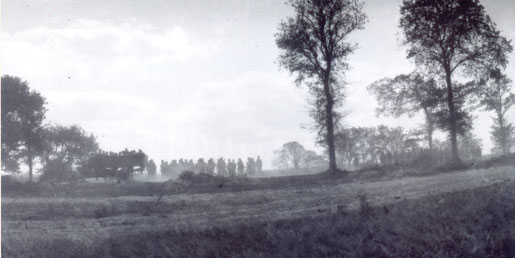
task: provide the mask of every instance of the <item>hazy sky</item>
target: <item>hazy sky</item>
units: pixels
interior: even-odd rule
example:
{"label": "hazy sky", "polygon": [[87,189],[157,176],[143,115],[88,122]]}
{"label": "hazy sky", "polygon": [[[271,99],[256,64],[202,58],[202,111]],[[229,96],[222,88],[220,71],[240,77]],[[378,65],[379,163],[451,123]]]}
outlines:
{"label": "hazy sky", "polygon": [[[314,145],[315,134],[300,126],[310,126],[312,122],[308,114],[306,89],[294,87],[293,76],[277,67],[278,52],[274,38],[280,20],[285,18],[293,12],[283,1],[261,0],[200,0],[178,1],[162,0],[144,1],[112,0],[78,1],[63,0],[29,1],[3,0],[1,9],[2,73],[21,77],[47,98],[47,122],[69,125],[77,124],[97,136],[101,147],[106,150],[141,149],[155,160],[208,157],[244,158],[261,154],[267,167],[271,166],[272,151],[289,141],[298,141],[307,148],[321,150]],[[370,19],[363,30],[351,34],[349,40],[359,44],[359,49],[348,58],[352,68],[347,74],[346,103],[342,110],[350,113],[345,120],[346,126],[398,125],[413,127],[422,124],[422,118],[408,119],[376,118],[374,111],[376,103],[365,88],[375,80],[411,72],[414,66],[405,58],[405,49],[399,44],[401,32],[398,26],[400,0],[370,0],[365,2],[365,11]],[[489,0],[481,1],[503,35],[511,40],[515,39],[515,0]],[[478,113],[474,132],[483,139],[484,151],[488,153],[492,145],[489,138],[490,113]],[[512,52],[507,74],[515,80],[515,58]],[[515,123],[515,107],[508,114],[508,119]]]}

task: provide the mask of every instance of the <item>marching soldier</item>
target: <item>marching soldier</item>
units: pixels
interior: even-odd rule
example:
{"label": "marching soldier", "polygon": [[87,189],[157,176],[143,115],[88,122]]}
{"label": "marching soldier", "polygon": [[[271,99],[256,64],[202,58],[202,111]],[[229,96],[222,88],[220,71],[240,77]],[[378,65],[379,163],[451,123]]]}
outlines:
{"label": "marching soldier", "polygon": [[247,161],[247,174],[250,175],[254,175],[255,173],[255,162],[252,157],[251,159],[250,156]]}
{"label": "marching soldier", "polygon": [[213,159],[211,158],[210,158],[207,163],[206,168],[206,172],[210,174],[214,174],[214,172],[216,165]]}
{"label": "marching soldier", "polygon": [[218,175],[222,176],[226,176],[227,172],[226,171],[226,164],[223,158],[219,158],[217,162],[216,168],[217,170]]}
{"label": "marching soldier", "polygon": [[260,174],[262,173],[262,159],[261,161],[259,154],[256,161],[256,163],[257,173]]}
{"label": "marching soldier", "polygon": [[206,171],[206,164],[203,159],[204,158],[199,158],[197,162],[197,172],[200,173],[205,173]]}
{"label": "marching soldier", "polygon": [[234,177],[236,174],[236,164],[234,160],[228,160],[228,170],[229,176]]}
{"label": "marching soldier", "polygon": [[170,168],[171,172],[169,176],[170,177],[174,177],[178,175],[179,166],[176,160],[172,160],[171,165],[170,163],[171,170]]}
{"label": "marching soldier", "polygon": [[238,158],[237,169],[239,175],[244,175],[245,167],[241,159],[242,158]]}

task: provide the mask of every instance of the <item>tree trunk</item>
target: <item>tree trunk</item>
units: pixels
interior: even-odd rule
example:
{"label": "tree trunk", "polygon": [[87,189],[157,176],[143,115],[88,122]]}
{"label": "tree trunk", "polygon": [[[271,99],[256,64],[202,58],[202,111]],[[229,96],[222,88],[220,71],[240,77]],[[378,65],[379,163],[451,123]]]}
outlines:
{"label": "tree trunk", "polygon": [[27,144],[27,161],[29,169],[29,182],[32,182],[33,180],[33,156],[31,146]]}
{"label": "tree trunk", "polygon": [[433,147],[433,138],[434,126],[429,114],[427,110],[425,110],[426,114],[426,120],[427,126],[426,131],[427,129],[427,134],[428,146],[431,153],[432,153]]}
{"label": "tree trunk", "polygon": [[337,170],[334,139],[334,131],[333,110],[334,102],[333,97],[330,90],[330,84],[329,73],[328,71],[325,79],[324,77],[324,90],[326,101],[326,126],[327,134],[326,138],[328,147],[329,161],[329,172],[336,172]]}
{"label": "tree trunk", "polygon": [[446,66],[445,69],[446,76],[447,92],[447,102],[449,110],[450,116],[449,126],[451,142],[452,154],[452,163],[457,164],[461,163],[458,155],[457,140],[457,129],[456,112],[454,104],[454,100],[451,77],[451,71],[449,66]]}
{"label": "tree trunk", "polygon": [[500,142],[502,150],[503,156],[505,156],[507,155],[507,151],[508,139],[507,140],[508,133],[504,125],[504,120],[502,115],[499,111],[498,118],[499,126],[499,130],[501,134],[500,136],[501,136]]}

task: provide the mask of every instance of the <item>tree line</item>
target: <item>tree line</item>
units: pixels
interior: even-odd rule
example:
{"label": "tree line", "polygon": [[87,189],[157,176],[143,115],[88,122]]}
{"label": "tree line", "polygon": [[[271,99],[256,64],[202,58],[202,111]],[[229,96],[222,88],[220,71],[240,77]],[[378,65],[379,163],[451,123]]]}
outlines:
{"label": "tree line", "polygon": [[[407,131],[401,127],[389,127],[384,125],[380,125],[375,127],[356,127],[339,129],[335,135],[336,156],[339,166],[346,168],[357,168],[375,165],[389,165],[406,166],[415,165],[431,167],[448,164],[451,161],[450,156],[450,141],[433,140],[431,149],[430,150],[423,130],[413,130]],[[471,133],[469,132],[459,136],[458,152],[461,157],[467,160],[476,159],[480,158],[482,154],[481,141]]]}
{"label": "tree line", "polygon": [[[439,129],[448,132],[449,138],[451,164],[459,166],[462,162],[459,155],[458,144],[459,137],[466,137],[472,127],[473,116],[471,112],[481,107],[496,114],[492,128],[492,137],[497,150],[505,155],[510,152],[515,132],[513,125],[506,120],[505,114],[515,101],[511,88],[511,80],[503,73],[508,63],[508,55],[513,49],[511,42],[503,36],[478,0],[403,0],[400,9],[399,27],[402,31],[402,45],[406,48],[407,58],[415,64],[415,71],[389,78],[382,79],[369,86],[369,90],[376,96],[380,105],[377,113],[395,116],[423,114],[426,120],[425,129],[430,150],[433,149],[433,131]],[[280,50],[279,65],[296,76],[295,84],[307,86],[312,96],[310,114],[314,120],[314,128],[318,134],[318,142],[327,149],[330,173],[337,171],[336,156],[336,133],[341,126],[342,114],[334,110],[344,102],[345,72],[349,69],[347,58],[358,47],[348,41],[348,36],[354,31],[363,29],[368,17],[363,11],[363,3],[357,0],[289,0],[295,14],[280,22],[275,41]]]}

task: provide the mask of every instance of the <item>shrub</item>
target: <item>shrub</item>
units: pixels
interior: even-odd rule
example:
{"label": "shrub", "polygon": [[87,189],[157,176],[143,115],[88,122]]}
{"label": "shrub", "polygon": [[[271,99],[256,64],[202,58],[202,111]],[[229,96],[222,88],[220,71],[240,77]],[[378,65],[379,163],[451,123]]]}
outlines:
{"label": "shrub", "polygon": [[207,173],[202,173],[196,174],[192,171],[186,170],[181,173],[178,178],[182,181],[184,182],[195,183],[207,183],[216,181],[218,177],[214,175]]}
{"label": "shrub", "polygon": [[184,170],[186,171],[181,172],[179,176],[178,175],[178,179],[185,182],[187,181],[191,181],[193,177],[195,174],[194,172],[189,170]]}
{"label": "shrub", "polygon": [[59,182],[68,181],[72,181],[78,179],[77,175],[72,169],[71,165],[66,163],[59,160],[51,160],[47,162],[47,163],[40,178],[41,181],[55,181]]}

